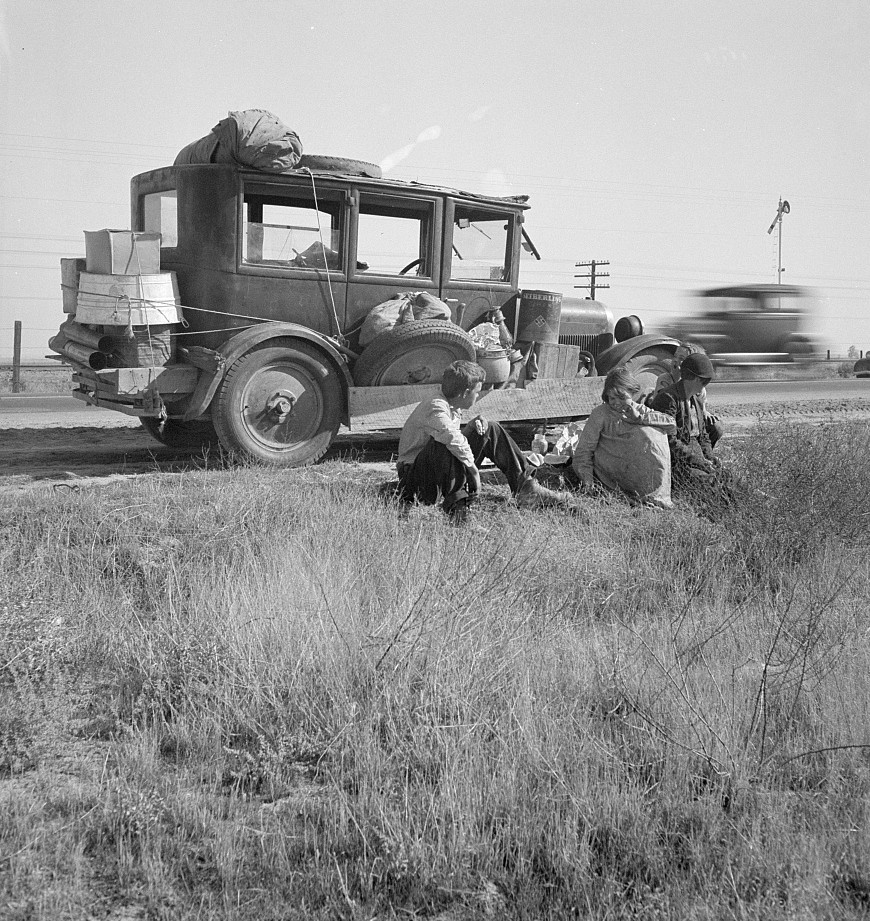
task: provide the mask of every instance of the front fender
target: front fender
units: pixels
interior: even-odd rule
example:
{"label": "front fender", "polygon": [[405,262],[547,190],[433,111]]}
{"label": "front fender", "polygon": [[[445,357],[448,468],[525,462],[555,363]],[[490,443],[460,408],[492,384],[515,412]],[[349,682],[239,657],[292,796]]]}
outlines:
{"label": "front fender", "polygon": [[[217,348],[222,360],[216,372],[201,372],[194,392],[183,414],[179,418],[182,422],[200,417],[209,406],[228,368],[240,357],[254,347],[274,338],[295,338],[311,342],[323,350],[342,375],[345,387],[345,395],[353,382],[352,377],[341,352],[333,341],[322,334],[298,324],[279,322],[270,322],[243,330],[225,341]],[[344,423],[348,425],[349,419],[346,399]]]}
{"label": "front fender", "polygon": [[639,336],[617,343],[598,355],[595,362],[596,368],[599,375],[605,375],[611,370],[627,361],[636,355],[652,347],[660,346],[674,350],[680,345],[680,341],[669,336],[654,334],[644,334]]}

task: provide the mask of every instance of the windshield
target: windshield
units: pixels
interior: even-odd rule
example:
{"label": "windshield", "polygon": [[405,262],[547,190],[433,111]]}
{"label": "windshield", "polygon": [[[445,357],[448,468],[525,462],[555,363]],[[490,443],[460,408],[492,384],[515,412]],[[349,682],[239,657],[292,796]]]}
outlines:
{"label": "windshield", "polygon": [[451,278],[493,281],[505,281],[507,277],[507,253],[510,216],[500,212],[491,212],[457,204],[454,223]]}

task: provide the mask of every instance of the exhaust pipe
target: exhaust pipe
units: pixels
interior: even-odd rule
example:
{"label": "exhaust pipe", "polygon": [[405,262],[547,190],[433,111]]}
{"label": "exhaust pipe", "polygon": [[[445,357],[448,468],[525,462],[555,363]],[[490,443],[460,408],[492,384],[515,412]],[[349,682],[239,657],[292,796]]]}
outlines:
{"label": "exhaust pipe", "polygon": [[95,351],[84,345],[74,342],[67,342],[59,349],[51,347],[73,363],[89,367],[93,370],[104,370],[110,366],[110,356],[100,351]]}
{"label": "exhaust pipe", "polygon": [[48,341],[49,348],[75,364],[85,366],[95,370],[103,370],[109,367],[112,360],[108,353],[112,347],[111,337],[101,335],[69,319],[61,325],[57,334]]}
{"label": "exhaust pipe", "polygon": [[59,329],[59,333],[63,335],[67,340],[89,347],[94,350],[109,353],[113,346],[112,337],[101,334],[89,328],[70,319],[64,322]]}

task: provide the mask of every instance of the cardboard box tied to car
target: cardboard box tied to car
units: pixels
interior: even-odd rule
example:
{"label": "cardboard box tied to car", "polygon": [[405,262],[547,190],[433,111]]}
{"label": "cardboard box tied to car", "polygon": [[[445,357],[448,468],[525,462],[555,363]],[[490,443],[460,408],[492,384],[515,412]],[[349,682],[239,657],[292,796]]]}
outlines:
{"label": "cardboard box tied to car", "polygon": [[96,231],[85,231],[86,272],[98,275],[142,275],[157,274],[160,270],[160,254],[161,234],[156,232],[136,232],[129,230],[104,229]]}

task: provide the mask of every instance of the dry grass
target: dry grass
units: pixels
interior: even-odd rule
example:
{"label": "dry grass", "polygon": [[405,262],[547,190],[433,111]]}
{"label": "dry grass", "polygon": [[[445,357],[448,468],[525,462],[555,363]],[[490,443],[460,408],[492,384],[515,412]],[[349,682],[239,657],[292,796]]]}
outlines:
{"label": "dry grass", "polygon": [[[19,378],[20,392],[25,393],[50,394],[69,394],[73,387],[71,378],[72,372],[69,366],[53,363],[40,367],[26,366],[21,368]],[[11,393],[13,373],[11,365],[0,365],[0,393]]]}
{"label": "dry grass", "polygon": [[866,524],[870,515],[870,434],[865,426],[814,429],[781,426],[739,443],[731,462],[750,485],[715,524],[689,512],[640,511],[612,502],[590,503],[586,518],[513,509],[505,487],[489,486],[475,526],[452,528],[436,510],[401,511],[379,497],[377,480],[352,460],[291,472],[236,468],[74,494],[36,494],[0,505],[3,633],[0,643],[0,914],[5,918],[594,918],[841,918],[862,916],[870,905],[868,679]]}

